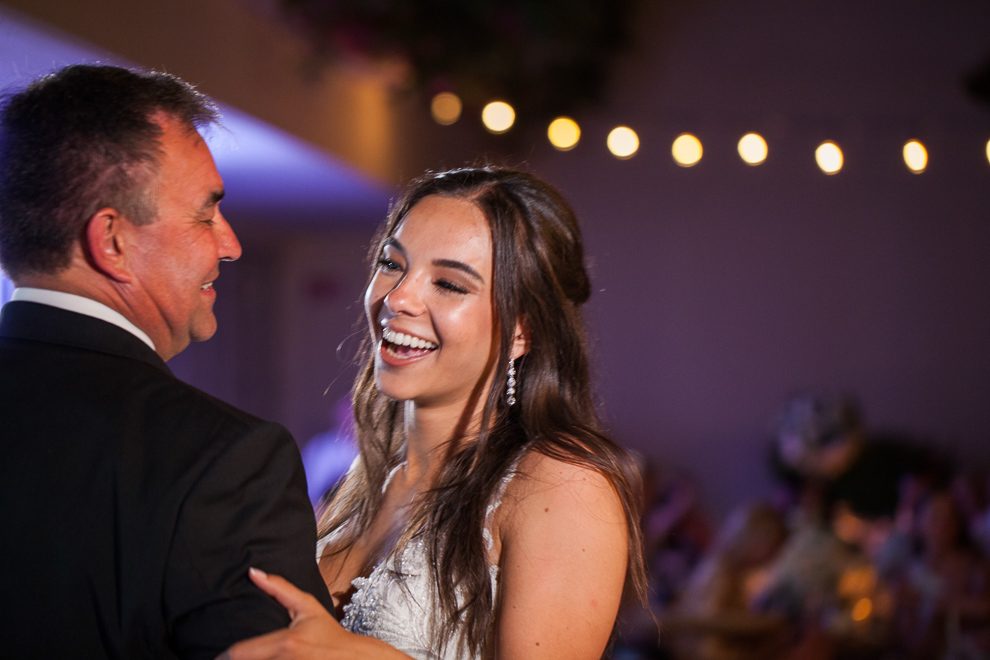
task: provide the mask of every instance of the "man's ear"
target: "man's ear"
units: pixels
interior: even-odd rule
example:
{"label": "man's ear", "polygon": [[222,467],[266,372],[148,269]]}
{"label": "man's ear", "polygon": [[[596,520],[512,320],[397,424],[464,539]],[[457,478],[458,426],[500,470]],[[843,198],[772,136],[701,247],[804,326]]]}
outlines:
{"label": "man's ear", "polygon": [[119,282],[131,282],[132,275],[127,265],[123,235],[130,227],[124,227],[127,223],[115,208],[105,207],[96,212],[89,220],[86,226],[85,237],[86,255],[96,270]]}
{"label": "man's ear", "polygon": [[510,354],[513,359],[517,359],[528,352],[530,347],[530,336],[528,324],[524,319],[520,319],[516,324],[514,331],[513,342]]}

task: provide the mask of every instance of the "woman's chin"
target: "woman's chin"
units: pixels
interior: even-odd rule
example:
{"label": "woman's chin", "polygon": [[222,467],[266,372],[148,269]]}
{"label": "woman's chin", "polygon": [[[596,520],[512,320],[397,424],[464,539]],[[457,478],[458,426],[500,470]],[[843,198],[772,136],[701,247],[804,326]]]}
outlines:
{"label": "woman's chin", "polygon": [[418,388],[412,387],[409,383],[395,382],[401,380],[393,374],[383,373],[379,370],[376,374],[376,387],[381,394],[389,398],[399,401],[407,401],[416,399],[419,393]]}

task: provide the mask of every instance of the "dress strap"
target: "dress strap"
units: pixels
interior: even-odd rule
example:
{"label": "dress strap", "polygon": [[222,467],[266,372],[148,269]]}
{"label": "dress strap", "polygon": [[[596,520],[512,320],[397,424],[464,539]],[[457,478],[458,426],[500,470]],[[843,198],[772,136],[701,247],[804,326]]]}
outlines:
{"label": "dress strap", "polygon": [[402,462],[397,465],[391,469],[383,483],[382,490],[382,494],[384,495],[393,478],[398,471],[406,466],[406,462]]}
{"label": "dress strap", "polygon": [[[513,462],[501,480],[492,500],[486,509],[485,521],[482,532],[487,551],[491,551],[494,545],[493,541],[492,526],[494,515],[501,504],[506,488],[517,473],[519,463],[526,452],[524,450]],[[492,602],[496,601],[499,569],[497,562],[489,564],[489,572]]]}
{"label": "dress strap", "polygon": [[492,525],[494,515],[501,504],[506,488],[518,471],[518,466],[525,451],[515,459],[501,480],[492,500],[487,507],[483,531],[483,536],[487,550],[491,550],[493,546]]}

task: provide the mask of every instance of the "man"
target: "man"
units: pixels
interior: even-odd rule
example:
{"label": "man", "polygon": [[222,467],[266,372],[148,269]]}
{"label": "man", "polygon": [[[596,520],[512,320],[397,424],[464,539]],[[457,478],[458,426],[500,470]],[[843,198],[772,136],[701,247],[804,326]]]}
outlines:
{"label": "man", "polygon": [[219,262],[237,260],[242,249],[218,207],[224,188],[208,149],[196,129],[216,120],[212,104],[182,81],[161,73],[140,74],[114,67],[72,65],[7,98],[0,113],[0,262],[18,288],[0,315],[0,643],[4,657],[214,657],[233,642],[287,625],[287,612],[248,580],[250,566],[289,577],[329,607],[330,599],[314,561],[315,528],[298,451],[284,428],[258,420],[175,379],[164,362],[193,342],[208,339],[217,329],[213,309]]}

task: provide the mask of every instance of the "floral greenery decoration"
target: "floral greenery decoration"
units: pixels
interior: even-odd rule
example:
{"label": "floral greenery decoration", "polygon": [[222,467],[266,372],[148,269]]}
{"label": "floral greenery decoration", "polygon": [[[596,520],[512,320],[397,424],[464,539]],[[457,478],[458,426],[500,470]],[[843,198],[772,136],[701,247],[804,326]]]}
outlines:
{"label": "floral greenery decoration", "polygon": [[304,32],[320,59],[367,59],[401,63],[407,72],[403,86],[429,97],[442,90],[457,93],[468,106],[479,106],[498,97],[515,106],[519,122],[540,122],[561,114],[573,114],[580,106],[602,100],[612,59],[628,42],[629,24],[636,0],[278,0],[289,22]]}

